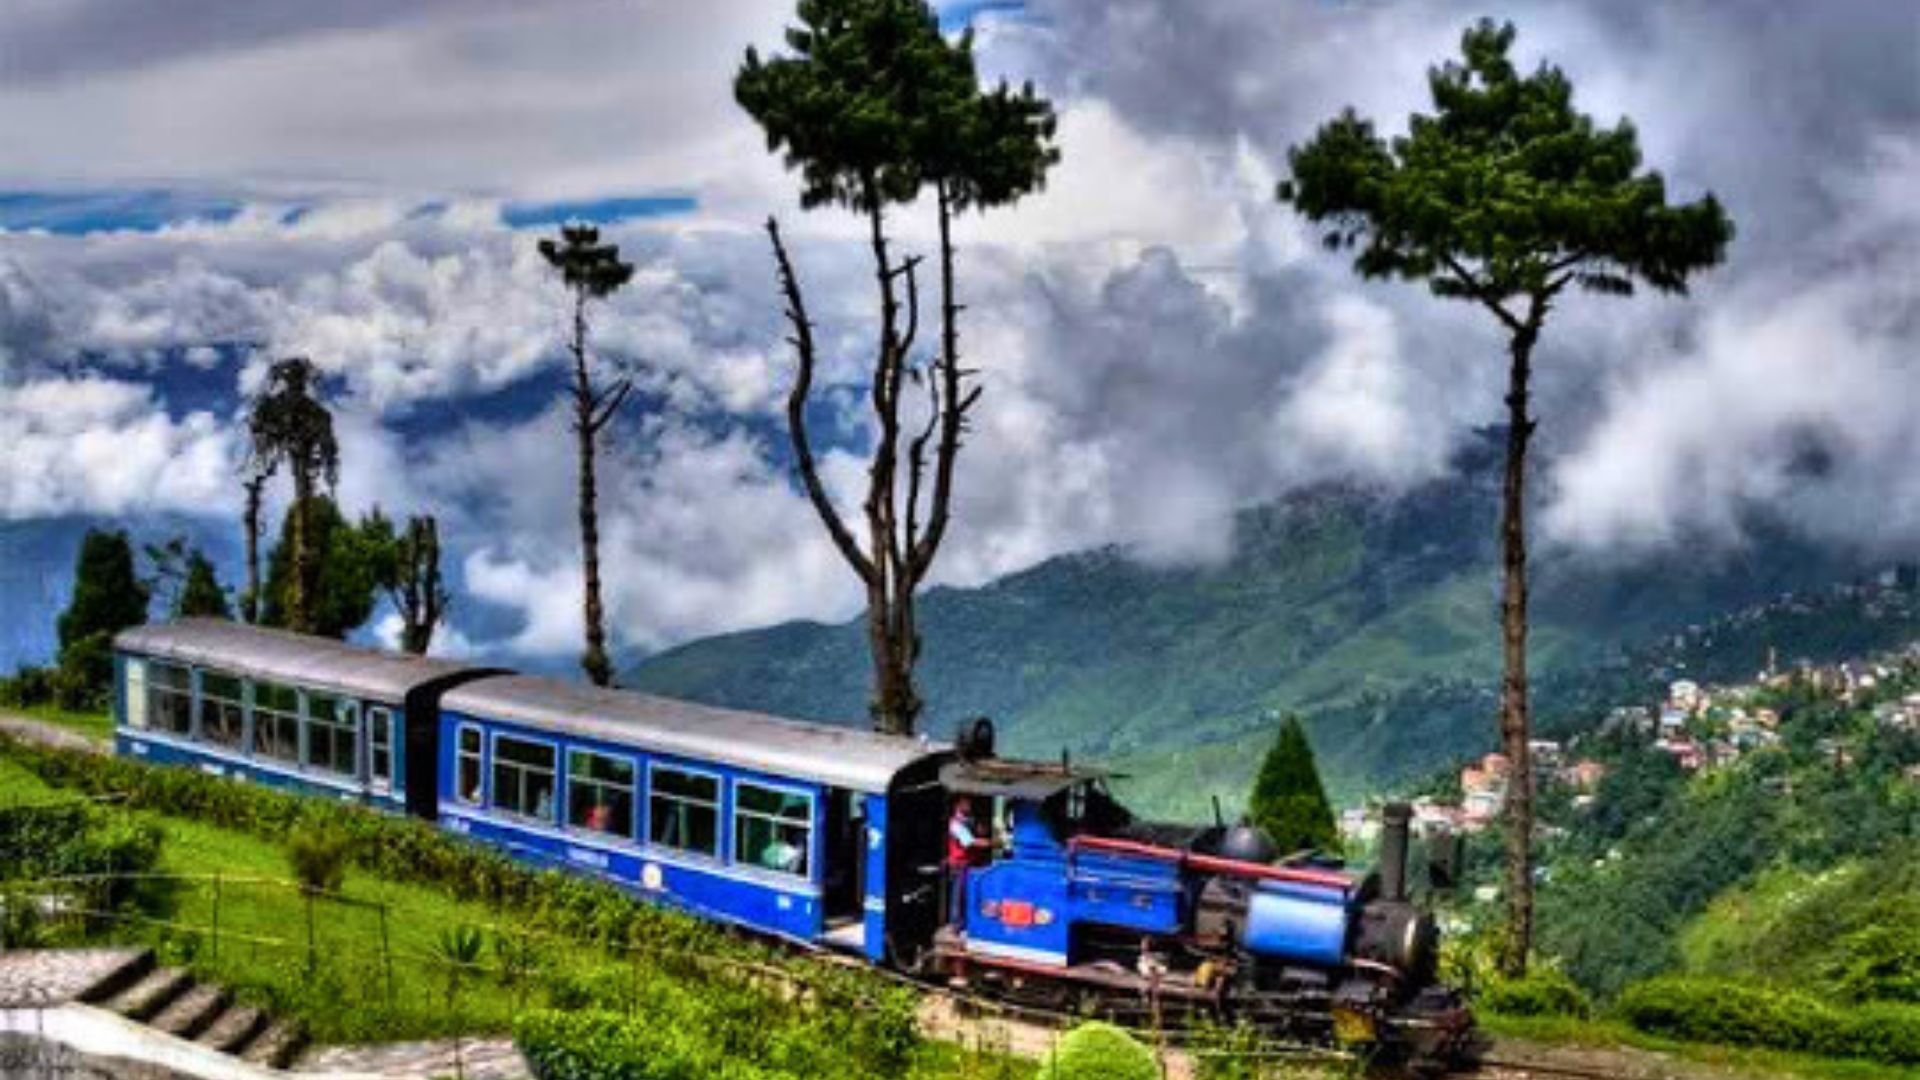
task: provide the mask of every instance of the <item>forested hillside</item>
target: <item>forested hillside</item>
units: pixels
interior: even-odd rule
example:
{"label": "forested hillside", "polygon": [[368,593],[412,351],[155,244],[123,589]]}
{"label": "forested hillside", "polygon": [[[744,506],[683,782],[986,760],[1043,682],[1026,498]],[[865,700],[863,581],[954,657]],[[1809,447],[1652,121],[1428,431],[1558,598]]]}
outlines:
{"label": "forested hillside", "polygon": [[[1590,803],[1549,797],[1545,804],[1553,838],[1543,854],[1542,947],[1588,989],[1609,996],[1633,980],[1669,972],[1770,984],[1839,1000],[1920,1002],[1920,729],[1920,705],[1901,705],[1920,685],[1920,664],[1910,659],[1879,664],[1897,673],[1871,688],[1841,692],[1797,679],[1787,685],[1715,692],[1715,713],[1688,722],[1688,738],[1724,738],[1721,701],[1778,718],[1767,739],[1729,762],[1710,763],[1689,774],[1648,735],[1625,730],[1586,739],[1580,753],[1605,762],[1610,770]],[[1480,837],[1489,866],[1497,856],[1491,832]]]}
{"label": "forested hillside", "polygon": [[[1058,558],[976,590],[936,589],[921,602],[925,653],[920,673],[931,732],[944,735],[958,718],[985,713],[999,721],[1014,752],[1052,756],[1062,748],[1140,772],[1131,795],[1153,809],[1194,812],[1212,791],[1235,797],[1272,730],[1266,718],[1275,710],[1301,710],[1337,794],[1464,755],[1489,741],[1497,670],[1493,469],[1486,458],[1461,462],[1454,475],[1398,497],[1348,489],[1321,489],[1239,515],[1234,557],[1216,568],[1156,569],[1112,548]],[[1621,566],[1548,550],[1539,561],[1533,655],[1544,719],[1582,707],[1620,680],[1627,652],[1783,593],[1851,579],[1878,566],[1817,550],[1758,524],[1765,538],[1732,554],[1680,553]],[[860,626],[795,623],[700,641],[649,659],[627,673],[626,682],[658,692],[851,724],[864,720],[869,668]],[[1731,637],[1723,649],[1744,670],[1758,665],[1765,645]]]}

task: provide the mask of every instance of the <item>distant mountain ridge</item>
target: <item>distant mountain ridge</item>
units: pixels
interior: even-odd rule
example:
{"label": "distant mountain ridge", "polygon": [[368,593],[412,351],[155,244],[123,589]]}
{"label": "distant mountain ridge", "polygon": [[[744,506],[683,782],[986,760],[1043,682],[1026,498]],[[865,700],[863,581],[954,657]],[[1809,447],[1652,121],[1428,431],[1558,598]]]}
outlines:
{"label": "distant mountain ridge", "polygon": [[[992,715],[1014,753],[1095,757],[1141,773],[1136,797],[1155,807],[1196,810],[1209,792],[1238,793],[1268,735],[1272,711],[1301,710],[1335,789],[1348,791],[1467,753],[1492,740],[1492,689],[1498,675],[1495,461],[1483,454],[1438,481],[1396,496],[1336,486],[1311,490],[1237,516],[1235,553],[1223,566],[1188,569],[1150,569],[1113,548],[1062,556],[975,589],[933,589],[922,599],[924,729],[942,735],[967,715]],[[1533,670],[1541,677],[1543,715],[1554,707],[1552,688],[1621,663],[1630,648],[1784,593],[1812,589],[1868,572],[1878,565],[1821,549],[1761,523],[1752,544],[1709,558],[1680,551],[1630,565],[1607,564],[1566,552],[1541,552],[1535,564]],[[696,641],[649,658],[625,673],[625,683],[661,693],[827,721],[858,724],[866,715],[868,663],[858,621],[835,626],[798,622]]]}

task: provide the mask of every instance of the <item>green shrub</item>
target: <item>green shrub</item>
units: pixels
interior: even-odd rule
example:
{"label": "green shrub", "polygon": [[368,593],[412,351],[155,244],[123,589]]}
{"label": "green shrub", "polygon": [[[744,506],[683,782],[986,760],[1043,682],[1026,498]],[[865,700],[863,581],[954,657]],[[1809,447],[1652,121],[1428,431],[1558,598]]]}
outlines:
{"label": "green shrub", "polygon": [[22,666],[11,679],[0,679],[0,703],[15,708],[29,708],[53,703],[56,694],[55,673],[49,668]]}
{"label": "green shrub", "polygon": [[1265,1040],[1258,1028],[1244,1021],[1232,1026],[1224,1026],[1202,1021],[1192,1031],[1189,1053],[1193,1060],[1195,1080],[1259,1080],[1268,1074],[1260,1054]]}
{"label": "green shrub", "polygon": [[1495,979],[1489,982],[1479,994],[1478,1005],[1492,1013],[1518,1017],[1562,1016],[1584,1018],[1591,1013],[1591,1004],[1586,994],[1565,974],[1557,970],[1536,968],[1517,980]]}
{"label": "green shrub", "polygon": [[288,837],[286,847],[288,862],[295,878],[306,892],[337,893],[342,885],[353,846],[353,839],[346,831],[330,822],[299,827]]}
{"label": "green shrub", "polygon": [[632,1016],[603,1009],[537,1011],[523,1014],[515,1023],[514,1039],[538,1080],[693,1080],[716,1077],[726,1080],[839,1080],[844,1077],[876,1078],[901,1075],[910,1055],[881,1051],[862,1008],[796,1008],[767,989],[718,982],[690,988],[649,974],[642,979],[636,1013]]}
{"label": "green shrub", "polygon": [[1103,1022],[1089,1022],[1076,1027],[1060,1040],[1037,1075],[1036,1080],[1160,1080],[1161,1072],[1151,1051],[1122,1029]]}
{"label": "green shrub", "polygon": [[1902,1001],[1920,1004],[1920,925],[1908,921],[1865,926],[1846,935],[1838,941],[1823,973],[1842,994],[1855,1001]]}
{"label": "green shrub", "polygon": [[1671,977],[1651,980],[1628,987],[1619,1000],[1618,1009],[1623,1018],[1642,1031],[1682,1039],[1782,1049],[1835,1056],[1862,1057],[1903,1064],[1920,1063],[1920,1008],[1886,1003],[1836,1006],[1810,995],[1722,981]]}

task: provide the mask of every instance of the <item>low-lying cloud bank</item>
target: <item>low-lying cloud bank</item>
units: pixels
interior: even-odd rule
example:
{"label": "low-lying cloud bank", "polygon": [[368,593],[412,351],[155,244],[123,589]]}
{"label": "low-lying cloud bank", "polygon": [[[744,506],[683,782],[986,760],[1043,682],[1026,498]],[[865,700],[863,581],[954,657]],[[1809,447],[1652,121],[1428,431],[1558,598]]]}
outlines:
{"label": "low-lying cloud bank", "polygon": [[[503,223],[503,202],[685,187],[699,196],[683,214],[610,226],[641,272],[595,321],[596,346],[640,378],[644,401],[614,428],[605,498],[609,600],[625,644],[646,648],[778,619],[849,615],[860,599],[791,483],[779,417],[790,370],[760,220],[770,210],[787,219],[828,352],[818,410],[830,478],[849,506],[859,485],[871,283],[851,220],[796,211],[790,186],[724,92],[735,49],[770,42],[786,5],[741,2],[699,20],[654,6],[539,16],[510,5],[435,5],[400,18],[262,19],[208,49],[171,37],[167,63],[64,80],[48,62],[12,73],[0,131],[54,140],[67,173],[112,184],[127,161],[177,176],[188,159],[109,127],[98,150],[48,132],[46,116],[86,117],[134,94],[182,105],[221,86],[256,85],[264,116],[285,81],[333,70],[348,30],[379,53],[428,58],[432,80],[386,67],[370,85],[395,102],[380,132],[316,99],[294,113],[315,133],[289,167],[319,178],[318,155],[353,161],[365,176],[294,182],[267,167],[287,136],[261,122],[205,126],[194,149],[209,184],[238,193],[238,213],[144,232],[0,233],[0,518],[177,511],[232,518],[238,510],[236,408],[271,356],[306,352],[333,376],[348,465],[341,493],[350,506],[441,514],[468,594],[511,618],[459,645],[564,656],[578,640],[570,445],[554,405],[563,307],[527,232]],[[1065,159],[1046,192],[1011,211],[961,221],[966,356],[981,367],[987,396],[969,444],[941,581],[973,584],[1064,551],[1115,541],[1158,563],[1218,559],[1231,552],[1233,510],[1321,481],[1399,488],[1436,475],[1471,428],[1499,417],[1500,341],[1481,313],[1403,285],[1360,284],[1271,198],[1287,146],[1347,102],[1392,124],[1425,101],[1421,74],[1483,10],[1447,0],[1375,4],[1032,0],[1028,19],[993,22],[980,46],[989,68],[1037,80],[1060,101]],[[1590,112],[1636,118],[1649,158],[1684,196],[1712,187],[1741,227],[1731,260],[1686,300],[1573,298],[1550,324],[1542,353],[1544,539],[1622,556],[1678,544],[1739,544],[1741,522],[1758,506],[1829,542],[1903,553],[1920,544],[1920,294],[1920,30],[1883,3],[1839,3],[1811,19],[1790,6],[1529,0],[1493,12],[1519,21],[1524,62],[1543,56],[1568,67]],[[650,41],[681,31],[725,55],[621,67],[602,94],[547,102],[534,115],[461,106],[463,87],[537,88],[581,39]],[[51,51],[84,36],[44,18],[34,31]],[[924,212],[899,220],[903,245],[928,244]],[[46,182],[16,165],[0,166],[0,185]],[[652,93],[663,116],[628,117]]]}

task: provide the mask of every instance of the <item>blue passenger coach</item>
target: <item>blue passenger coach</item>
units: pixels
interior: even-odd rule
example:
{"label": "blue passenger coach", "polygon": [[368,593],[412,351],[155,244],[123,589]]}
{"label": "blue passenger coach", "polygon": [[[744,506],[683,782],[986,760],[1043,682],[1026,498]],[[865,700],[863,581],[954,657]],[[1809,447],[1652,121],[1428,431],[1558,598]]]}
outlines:
{"label": "blue passenger coach", "polygon": [[510,850],[518,857],[600,876],[663,902],[786,937],[885,958],[890,934],[919,942],[932,930],[934,880],[931,859],[889,859],[891,829],[924,830],[926,821],[940,822],[937,770],[947,754],[924,740],[900,738],[529,676],[484,679],[446,694],[441,705],[439,818],[447,827]]}
{"label": "blue passenger coach", "polygon": [[116,637],[115,740],[117,753],[161,764],[187,765],[215,775],[430,815],[436,788],[433,775],[436,702],[444,688],[493,673],[492,669],[359,648],[335,641],[208,618],[132,628]]}

